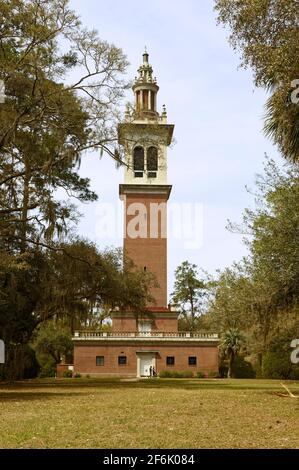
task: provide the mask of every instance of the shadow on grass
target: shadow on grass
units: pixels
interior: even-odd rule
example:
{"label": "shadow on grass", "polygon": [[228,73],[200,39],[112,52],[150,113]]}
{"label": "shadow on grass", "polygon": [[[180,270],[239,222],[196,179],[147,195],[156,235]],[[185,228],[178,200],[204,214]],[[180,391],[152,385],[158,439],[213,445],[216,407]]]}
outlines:
{"label": "shadow on grass", "polygon": [[90,396],[90,393],[86,392],[62,392],[60,393],[44,391],[40,392],[14,392],[16,391],[10,392],[11,391],[4,392],[0,390],[0,404],[7,402],[13,401],[17,402],[26,401],[42,400],[42,401],[46,400],[50,400],[60,398],[80,397],[85,396]]}
{"label": "shadow on grass", "polygon": [[[171,389],[199,390],[228,390],[273,391],[281,389],[279,382],[275,381],[271,381],[238,379],[234,380],[220,379],[161,379],[157,378],[153,379],[143,379],[136,381],[123,381],[119,378],[82,378],[78,379],[37,379],[15,382],[11,384],[5,384],[0,382],[0,401],[2,397],[1,390],[32,389],[45,389],[45,392],[38,391],[39,395],[49,394],[49,397],[66,395],[68,396],[85,394],[82,392],[73,392],[70,390],[79,389],[87,389],[92,388],[103,389],[150,389],[154,388]],[[49,388],[62,389],[69,389],[70,391],[63,393],[47,392]],[[34,393],[28,392],[28,399]],[[22,395],[26,392],[22,392],[18,395]],[[13,393],[9,391],[9,396]],[[294,381],[292,385],[296,385]]]}

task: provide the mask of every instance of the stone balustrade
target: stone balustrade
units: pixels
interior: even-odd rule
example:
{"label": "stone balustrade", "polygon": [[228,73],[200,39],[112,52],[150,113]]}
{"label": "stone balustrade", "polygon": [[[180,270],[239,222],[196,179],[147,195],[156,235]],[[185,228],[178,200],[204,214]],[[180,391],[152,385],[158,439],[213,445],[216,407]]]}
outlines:
{"label": "stone balustrade", "polygon": [[132,332],[115,331],[111,332],[99,331],[76,331],[74,335],[74,340],[83,340],[120,339],[162,339],[203,340],[218,340],[218,334],[214,333],[188,332],[170,332],[158,331],[140,332],[136,331]]}

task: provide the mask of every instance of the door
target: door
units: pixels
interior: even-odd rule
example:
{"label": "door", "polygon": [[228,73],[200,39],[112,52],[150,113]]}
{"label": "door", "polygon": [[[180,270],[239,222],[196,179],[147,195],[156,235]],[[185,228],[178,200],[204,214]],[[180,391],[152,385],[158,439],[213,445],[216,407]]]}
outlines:
{"label": "door", "polygon": [[140,376],[147,377],[151,376],[150,375],[150,367],[154,367],[155,365],[155,359],[153,355],[152,354],[150,355],[141,354],[140,357]]}

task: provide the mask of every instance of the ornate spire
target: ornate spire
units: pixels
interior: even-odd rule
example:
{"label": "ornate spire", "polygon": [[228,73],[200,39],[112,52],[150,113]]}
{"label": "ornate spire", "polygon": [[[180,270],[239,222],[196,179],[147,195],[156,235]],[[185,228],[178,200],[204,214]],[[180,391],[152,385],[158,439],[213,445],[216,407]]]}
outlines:
{"label": "ornate spire", "polygon": [[156,84],[156,78],[153,78],[153,71],[152,67],[149,63],[148,58],[149,60],[149,55],[145,47],[145,51],[143,54],[143,62],[141,66],[139,67],[138,72],[138,77],[136,77],[134,85],[141,84],[141,83],[146,84],[146,83],[151,84]]}
{"label": "ornate spire", "polygon": [[138,75],[135,79],[133,86],[133,90],[135,94],[135,111],[138,116],[142,118],[144,117],[153,119],[157,118],[158,114],[156,110],[156,96],[159,89],[155,77],[153,77],[153,71],[152,67],[149,63],[149,55],[145,46],[145,50],[143,54],[143,61],[142,65],[138,68]]}

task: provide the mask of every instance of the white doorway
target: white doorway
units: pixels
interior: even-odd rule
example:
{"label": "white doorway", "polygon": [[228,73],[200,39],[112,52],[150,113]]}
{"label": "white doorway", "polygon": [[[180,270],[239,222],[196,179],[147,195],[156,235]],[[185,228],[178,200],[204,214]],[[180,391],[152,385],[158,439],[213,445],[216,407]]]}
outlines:
{"label": "white doorway", "polygon": [[140,321],[138,324],[138,330],[139,334],[146,336],[151,334],[152,325],[150,321]]}
{"label": "white doorway", "polygon": [[156,368],[155,354],[151,353],[137,353],[137,376],[140,377],[150,377],[151,373],[150,367],[151,369]]}

